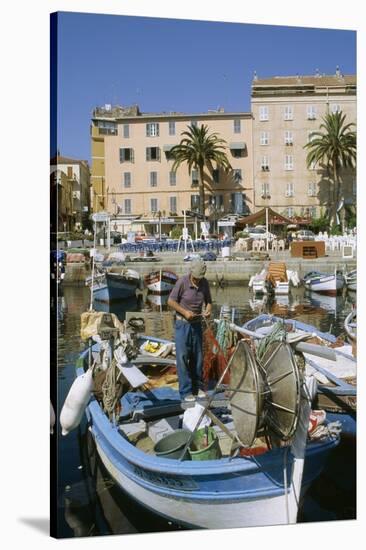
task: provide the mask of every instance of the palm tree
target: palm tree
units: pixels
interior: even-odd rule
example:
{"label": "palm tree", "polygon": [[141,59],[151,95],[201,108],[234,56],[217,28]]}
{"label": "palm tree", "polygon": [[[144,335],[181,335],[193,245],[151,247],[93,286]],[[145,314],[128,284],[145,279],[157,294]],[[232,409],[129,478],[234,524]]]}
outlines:
{"label": "palm tree", "polygon": [[184,137],[179,144],[175,146],[170,150],[170,154],[174,160],[172,170],[175,172],[182,163],[187,163],[190,176],[192,169],[197,170],[198,174],[198,179],[200,202],[200,214],[205,215],[205,194],[204,171],[205,166],[211,167],[213,162],[216,164],[217,168],[222,168],[228,170],[232,168],[225,152],[226,141],[218,137],[217,133],[208,134],[208,125],[197,126],[191,125],[188,129],[180,134]]}
{"label": "palm tree", "polygon": [[352,123],[345,124],[346,115],[341,112],[329,113],[323,118],[323,122],[320,126],[320,131],[312,133],[312,140],[303,147],[309,150],[306,159],[308,169],[313,164],[324,164],[333,182],[333,194],[329,211],[329,221],[330,225],[338,225],[337,220],[337,210],[341,196],[341,179],[340,177],[342,170],[355,167],[356,159],[356,132],[350,128],[356,125]]}

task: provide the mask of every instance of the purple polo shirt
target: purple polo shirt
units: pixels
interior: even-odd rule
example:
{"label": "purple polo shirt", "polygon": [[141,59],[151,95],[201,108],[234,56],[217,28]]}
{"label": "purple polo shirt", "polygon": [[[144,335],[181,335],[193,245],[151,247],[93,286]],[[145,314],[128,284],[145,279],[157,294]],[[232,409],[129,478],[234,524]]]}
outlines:
{"label": "purple polo shirt", "polygon": [[201,313],[203,304],[213,303],[212,302],[209,286],[207,279],[205,278],[200,279],[197,289],[191,282],[190,275],[186,275],[180,278],[179,278],[169,296],[169,299],[173,300],[178,303],[183,308],[198,314]]}

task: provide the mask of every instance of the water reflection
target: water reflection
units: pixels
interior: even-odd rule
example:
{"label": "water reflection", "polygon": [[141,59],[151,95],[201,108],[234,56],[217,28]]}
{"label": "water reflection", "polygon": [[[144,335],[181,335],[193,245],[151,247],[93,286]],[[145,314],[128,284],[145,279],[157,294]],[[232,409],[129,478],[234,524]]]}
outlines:
{"label": "water reflection", "polygon": [[[75,430],[66,437],[61,437],[58,429],[59,463],[57,484],[59,509],[58,532],[61,537],[86,536],[176,530],[178,527],[146,511],[126,496],[106,472],[98,457],[85,421],[79,430]],[[348,292],[330,301],[321,296],[305,294],[303,288],[293,289],[289,295],[284,297],[256,299],[246,286],[229,286],[222,288],[212,287],[213,315],[217,317],[223,304],[234,309],[234,322],[241,324],[262,312],[269,312],[280,316],[295,318],[316,326],[319,330],[330,331],[336,336],[343,333],[343,321],[355,302],[355,295]],[[85,287],[65,287],[62,295],[53,306],[57,314],[58,334],[58,414],[75,376],[74,366],[82,345],[80,338],[80,314],[90,307],[90,291]],[[120,320],[125,320],[127,311],[134,312],[143,311],[146,318],[145,333],[163,337],[173,337],[173,324],[170,316],[163,313],[167,310],[167,297],[148,295],[146,291],[135,298],[112,304],[111,308],[101,303],[95,304],[95,310],[114,312]],[[306,510],[306,519],[313,520],[318,518],[312,511]],[[155,312],[162,312],[161,317]]]}

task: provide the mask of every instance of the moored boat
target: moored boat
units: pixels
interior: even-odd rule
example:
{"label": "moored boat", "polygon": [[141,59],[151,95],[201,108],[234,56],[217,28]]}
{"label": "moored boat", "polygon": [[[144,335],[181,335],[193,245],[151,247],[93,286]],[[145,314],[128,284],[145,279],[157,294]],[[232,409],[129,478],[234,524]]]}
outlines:
{"label": "moored boat", "polygon": [[144,279],[144,283],[150,293],[158,295],[165,295],[169,294],[179,277],[173,272],[169,270],[162,269],[160,270],[153,271],[146,275]]}
{"label": "moored boat", "polygon": [[140,281],[140,277],[137,271],[128,268],[124,268],[119,271],[109,271],[97,273],[93,278],[89,277],[87,280],[87,284],[92,285],[93,300],[104,302],[110,302],[117,301],[134,296],[139,285]]}
{"label": "moored boat", "polygon": [[300,282],[297,272],[293,270],[287,270],[285,262],[269,262],[268,267],[263,268],[260,272],[250,278],[249,287],[253,290],[254,294],[273,294],[278,296],[285,295],[289,295],[290,285],[297,287]]}
{"label": "moored boat", "polygon": [[345,284],[345,280],[343,274],[337,271],[334,273],[323,273],[314,271],[307,273],[304,277],[304,284],[306,289],[313,291],[329,295],[334,296],[342,292]]}
{"label": "moored boat", "polygon": [[[242,341],[237,346],[228,365],[231,375],[230,387],[223,393],[218,387],[200,402],[213,422],[210,433],[216,443],[214,455],[212,445],[201,448],[191,447],[199,420],[192,432],[182,429],[185,415],[195,404],[182,402],[178,392],[170,388],[142,391],[126,391],[113,409],[106,410],[103,399],[95,390],[86,408],[90,431],[103,464],[122,490],[145,507],[179,525],[195,528],[225,528],[296,523],[300,497],[322,470],[330,453],[339,444],[339,437],[330,431],[317,440],[308,439],[310,406],[308,386],[294,359],[290,346],[281,343],[268,349],[262,363],[265,367],[264,372],[259,368],[249,345]],[[90,372],[90,351],[85,350],[77,363],[77,379]],[[166,448],[169,436],[180,437],[184,431],[185,440],[179,446]],[[114,347],[114,356],[117,360],[122,355]],[[124,374],[129,365],[124,363]],[[151,358],[152,364],[160,358]],[[94,361],[93,368],[100,369]]]}
{"label": "moored boat", "polygon": [[345,280],[347,288],[348,289],[354,291],[358,290],[357,289],[357,271],[356,269],[349,272],[345,275]]}
{"label": "moored boat", "polygon": [[351,342],[356,341],[357,339],[357,313],[356,309],[353,309],[347,316],[344,322],[344,327],[348,337]]}

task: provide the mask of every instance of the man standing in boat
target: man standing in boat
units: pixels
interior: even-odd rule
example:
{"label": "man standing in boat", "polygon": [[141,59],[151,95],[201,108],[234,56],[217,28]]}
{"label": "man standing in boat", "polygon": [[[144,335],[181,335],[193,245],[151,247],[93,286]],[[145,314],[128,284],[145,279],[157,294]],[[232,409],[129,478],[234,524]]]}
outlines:
{"label": "man standing in boat", "polygon": [[181,399],[187,401],[194,401],[195,397],[204,398],[205,394],[203,390],[203,377],[202,319],[211,316],[212,302],[208,280],[204,276],[206,272],[206,264],[202,259],[191,261],[189,274],[179,278],[171,292],[167,304],[176,311],[175,335],[177,372],[178,376]]}

